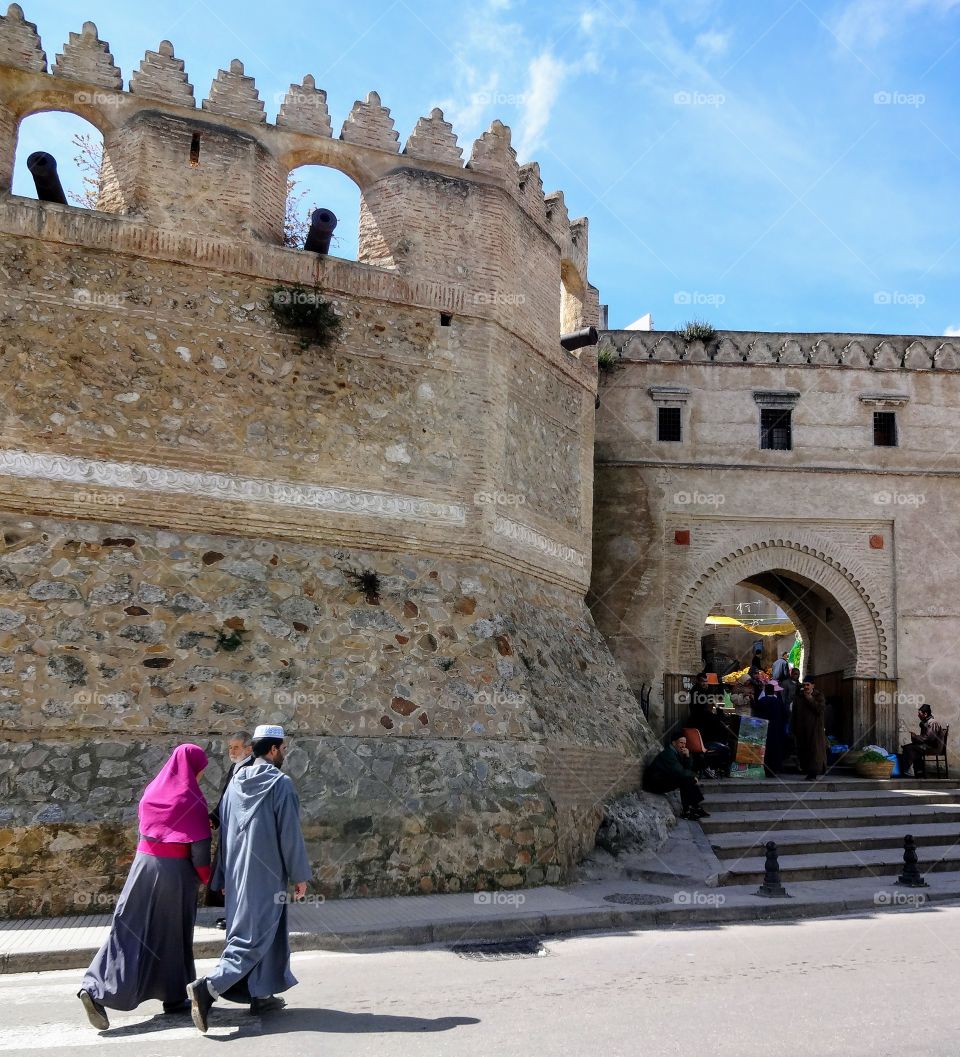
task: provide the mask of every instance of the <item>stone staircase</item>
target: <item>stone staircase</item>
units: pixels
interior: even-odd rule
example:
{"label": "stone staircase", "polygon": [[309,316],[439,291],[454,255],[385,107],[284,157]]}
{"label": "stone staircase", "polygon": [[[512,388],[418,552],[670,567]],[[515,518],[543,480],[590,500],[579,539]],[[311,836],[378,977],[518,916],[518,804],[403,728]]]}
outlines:
{"label": "stone staircase", "polygon": [[832,881],[840,892],[845,883],[872,877],[894,882],[902,869],[904,835],[914,835],[922,874],[945,874],[937,888],[948,887],[960,896],[960,786],[952,780],[904,780],[873,781],[847,777],[829,777],[813,783],[781,778],[755,781],[733,779],[703,783],[709,817],[700,823],[721,865],[719,886],[759,885],[763,878],[766,841],[777,842],[783,884],[789,889],[791,882]]}

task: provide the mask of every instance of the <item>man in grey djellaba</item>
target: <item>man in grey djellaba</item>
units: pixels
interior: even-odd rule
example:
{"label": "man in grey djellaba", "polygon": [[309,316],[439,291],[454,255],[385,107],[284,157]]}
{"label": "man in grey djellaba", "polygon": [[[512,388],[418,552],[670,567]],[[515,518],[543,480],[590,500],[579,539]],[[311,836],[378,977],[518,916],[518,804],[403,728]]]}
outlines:
{"label": "man in grey djellaba", "polygon": [[253,739],[253,762],[235,771],[220,805],[220,852],[211,886],[224,891],[226,918],[226,944],[218,964],[208,976],[194,981],[188,988],[194,1025],[206,1034],[210,1010],[217,998],[250,1005],[250,1013],[261,1014],[282,1008],[286,1002],[278,995],[298,983],[291,971],[287,916],[288,886],[294,884],[294,898],[303,898],[312,873],[300,826],[299,799],[291,779],[281,772],[286,749],[283,727],[272,725],[257,726]]}

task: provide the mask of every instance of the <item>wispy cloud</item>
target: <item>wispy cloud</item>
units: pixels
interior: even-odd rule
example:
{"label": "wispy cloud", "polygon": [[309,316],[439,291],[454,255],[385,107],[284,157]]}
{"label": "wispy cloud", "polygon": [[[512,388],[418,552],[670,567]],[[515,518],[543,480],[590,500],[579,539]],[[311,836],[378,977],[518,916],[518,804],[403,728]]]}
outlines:
{"label": "wispy cloud", "polygon": [[955,325],[948,325],[944,331],[944,336],[949,337],[960,337],[960,324]]}
{"label": "wispy cloud", "polygon": [[731,40],[731,33],[712,30],[699,34],[695,39],[695,46],[698,51],[710,56],[721,56],[727,53]]}
{"label": "wispy cloud", "polygon": [[854,51],[858,48],[873,48],[902,28],[914,16],[928,14],[943,16],[960,7],[960,0],[850,0],[839,11],[832,21],[832,31],[843,46]]}
{"label": "wispy cloud", "polygon": [[532,152],[541,144],[566,73],[566,67],[552,53],[544,52],[529,64],[529,82],[524,97],[516,147],[520,162],[528,161]]}

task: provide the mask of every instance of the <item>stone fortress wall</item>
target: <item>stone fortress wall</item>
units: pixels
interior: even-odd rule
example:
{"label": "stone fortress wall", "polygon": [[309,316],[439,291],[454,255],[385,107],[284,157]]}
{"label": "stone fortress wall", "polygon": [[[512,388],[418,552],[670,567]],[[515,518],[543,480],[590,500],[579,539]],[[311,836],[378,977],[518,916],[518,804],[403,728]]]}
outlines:
{"label": "stone fortress wall", "polygon": [[[131,856],[136,798],[171,745],[190,738],[215,754],[205,782],[212,796],[220,776],[220,737],[260,721],[282,721],[292,737],[288,766],[300,789],[318,893],[355,895],[506,887],[560,880],[593,839],[602,801],[635,784],[652,735],[582,599],[590,581],[596,355],[562,350],[559,333],[598,322],[598,296],[587,280],[587,220],[570,221],[561,194],[544,195],[536,163],[518,167],[508,128],[496,121],[464,159],[440,110],[419,121],[401,151],[392,118],[375,93],[353,107],[335,139],[324,93],[309,76],[291,87],[274,124],[239,61],[221,71],[201,106],[169,41],[148,54],[126,83],[91,22],[48,64],[35,28],[14,4],[0,21],[0,656],[0,914],[82,911],[118,891]],[[40,110],[72,111],[103,132],[105,167],[96,211],[12,196],[10,186],[19,122]],[[346,261],[281,246],[287,173],[310,162],[344,171],[361,189],[359,261]],[[343,321],[338,343],[304,350],[269,310],[276,285],[320,287]]]}

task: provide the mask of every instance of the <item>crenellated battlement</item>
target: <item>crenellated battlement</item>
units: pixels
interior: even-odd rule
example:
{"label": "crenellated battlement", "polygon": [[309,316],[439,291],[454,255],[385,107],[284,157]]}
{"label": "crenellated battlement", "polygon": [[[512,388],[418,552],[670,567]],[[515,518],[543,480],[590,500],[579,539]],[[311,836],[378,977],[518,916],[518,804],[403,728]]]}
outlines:
{"label": "crenellated battlement", "polygon": [[790,333],[721,331],[706,345],[700,341],[688,342],[675,332],[606,331],[603,335],[603,344],[625,361],[680,362],[695,364],[730,364],[829,367],[887,370],[901,369],[951,371],[960,370],[960,341],[951,337],[836,333]]}
{"label": "crenellated battlement", "polygon": [[[536,162],[519,168],[509,128],[497,120],[473,145],[465,162],[454,130],[438,108],[419,120],[403,145],[392,116],[375,91],[351,106],[335,139],[326,93],[310,74],[290,86],[272,124],[255,83],[238,58],[220,70],[199,106],[185,67],[169,41],[162,41],[156,51],[148,50],[127,84],[96,24],[88,21],[68,40],[49,67],[38,31],[16,3],[0,19],[0,192],[10,189],[17,126],[29,114],[53,110],[71,112],[92,122],[104,136],[107,180],[100,194],[99,208],[198,234],[252,236],[268,242],[281,242],[286,178],[291,170],[303,164],[320,164],[343,172],[358,184],[368,210],[384,184],[417,173],[456,179],[458,187],[506,191],[514,208],[553,245],[538,262],[536,240],[521,236],[528,262],[575,273],[579,302],[586,284],[585,221],[576,222],[583,233],[576,242],[561,192],[545,195]],[[417,255],[397,252],[408,244],[409,219],[435,204],[411,201],[407,220],[398,211],[393,232],[374,215],[373,224],[361,222],[361,261],[408,271],[418,270]],[[204,173],[178,174],[176,165],[189,165],[190,140],[197,150],[197,135],[212,142],[202,142],[200,166],[217,177],[239,166],[245,174],[243,193],[222,195],[224,216],[208,203],[191,212],[190,189],[204,181]],[[187,198],[182,209],[151,207],[169,191],[164,176]],[[495,219],[503,227],[511,224],[504,216]],[[197,197],[210,197],[206,184]],[[235,172],[231,178],[239,185],[244,179]],[[462,193],[450,185],[448,197]]]}

